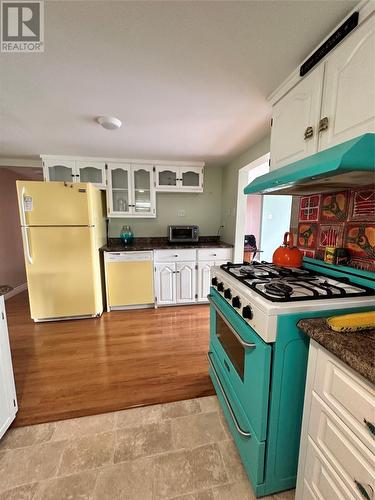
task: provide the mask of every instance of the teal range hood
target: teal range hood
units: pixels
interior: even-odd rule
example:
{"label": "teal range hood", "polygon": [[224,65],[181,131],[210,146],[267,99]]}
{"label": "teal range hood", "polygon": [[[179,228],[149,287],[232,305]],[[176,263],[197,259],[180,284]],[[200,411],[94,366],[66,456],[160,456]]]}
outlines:
{"label": "teal range hood", "polygon": [[325,192],[340,189],[369,185],[374,182],[375,162],[375,133],[367,133],[356,138],[345,142],[268,173],[257,178],[244,189],[245,194],[302,195]]}

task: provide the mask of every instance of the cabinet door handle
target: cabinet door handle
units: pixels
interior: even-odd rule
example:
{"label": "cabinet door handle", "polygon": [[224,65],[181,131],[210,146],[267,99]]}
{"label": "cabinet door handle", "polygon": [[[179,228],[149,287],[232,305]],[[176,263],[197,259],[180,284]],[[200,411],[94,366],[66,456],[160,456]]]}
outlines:
{"label": "cabinet door handle", "polygon": [[178,257],[180,255],[176,254],[174,255],[172,256],[174,257]]}
{"label": "cabinet door handle", "polygon": [[312,126],[308,126],[305,131],[304,134],[304,139],[306,140],[313,137],[314,131],[313,133],[313,128]]}
{"label": "cabinet door handle", "polygon": [[[355,479],[354,478],[354,482],[359,492],[360,492],[364,499],[369,500],[374,500],[374,490],[370,484],[366,484],[367,488],[366,487],[361,483]],[[371,490],[371,494],[370,495],[367,489],[368,488],[369,489]]]}
{"label": "cabinet door handle", "polygon": [[324,131],[328,129],[329,123],[328,117],[324,117],[320,120],[319,125],[319,132],[320,132]]}
{"label": "cabinet door handle", "polygon": [[364,420],[363,420],[365,424],[371,433],[375,436],[375,425],[364,418]]}

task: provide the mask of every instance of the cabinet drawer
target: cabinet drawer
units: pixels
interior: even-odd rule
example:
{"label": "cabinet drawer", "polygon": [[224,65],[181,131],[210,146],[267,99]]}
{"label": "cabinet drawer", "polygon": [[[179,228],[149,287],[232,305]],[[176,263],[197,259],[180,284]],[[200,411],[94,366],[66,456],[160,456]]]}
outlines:
{"label": "cabinet drawer", "polygon": [[227,261],[231,260],[231,256],[232,250],[231,248],[205,248],[203,249],[198,249],[197,253],[198,261],[223,261],[227,262]]}
{"label": "cabinet drawer", "polygon": [[166,250],[154,250],[154,258],[155,262],[168,262],[189,261],[196,261],[196,249],[168,249]]}
{"label": "cabinet drawer", "polygon": [[302,497],[296,497],[296,500],[320,500],[324,499],[335,500],[353,500],[355,498],[346,487],[320,451],[309,437],[308,439],[307,452],[307,457],[305,467],[305,475],[304,479]]}
{"label": "cabinet drawer", "polygon": [[370,450],[375,454],[375,441],[368,424],[375,424],[375,390],[366,380],[356,374],[339,360],[323,350],[319,350],[316,372],[316,377],[314,383],[314,390],[322,399],[345,423]]}
{"label": "cabinet drawer", "polygon": [[356,485],[356,481],[370,490],[375,488],[374,476],[375,478],[374,456],[371,452],[328,406],[313,392],[309,426],[309,435],[336,471],[338,475],[352,492],[354,498],[362,499],[362,497]]}

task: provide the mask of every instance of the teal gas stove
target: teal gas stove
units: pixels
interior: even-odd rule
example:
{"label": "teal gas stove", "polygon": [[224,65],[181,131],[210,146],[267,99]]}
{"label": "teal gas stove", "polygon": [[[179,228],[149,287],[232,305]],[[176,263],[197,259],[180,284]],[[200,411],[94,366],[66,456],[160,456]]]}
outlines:
{"label": "teal gas stove", "polygon": [[372,274],[353,269],[306,260],[302,269],[287,270],[265,263],[254,263],[250,265],[227,265],[212,268],[211,274],[210,309],[210,327],[209,372],[219,400],[256,497],[260,497],[295,487],[302,416],[309,340],[296,326],[301,317],[325,317],[337,314],[362,311],[373,309],[375,303],[373,294],[374,278]]}

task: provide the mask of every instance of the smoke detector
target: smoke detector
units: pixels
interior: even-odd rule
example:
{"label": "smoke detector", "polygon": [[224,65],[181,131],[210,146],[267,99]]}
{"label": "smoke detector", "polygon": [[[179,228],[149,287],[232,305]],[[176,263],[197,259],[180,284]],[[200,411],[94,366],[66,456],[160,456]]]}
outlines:
{"label": "smoke detector", "polygon": [[117,129],[121,127],[122,123],[118,118],[109,116],[100,116],[96,118],[97,123],[101,125],[104,128],[108,130],[113,130]]}

